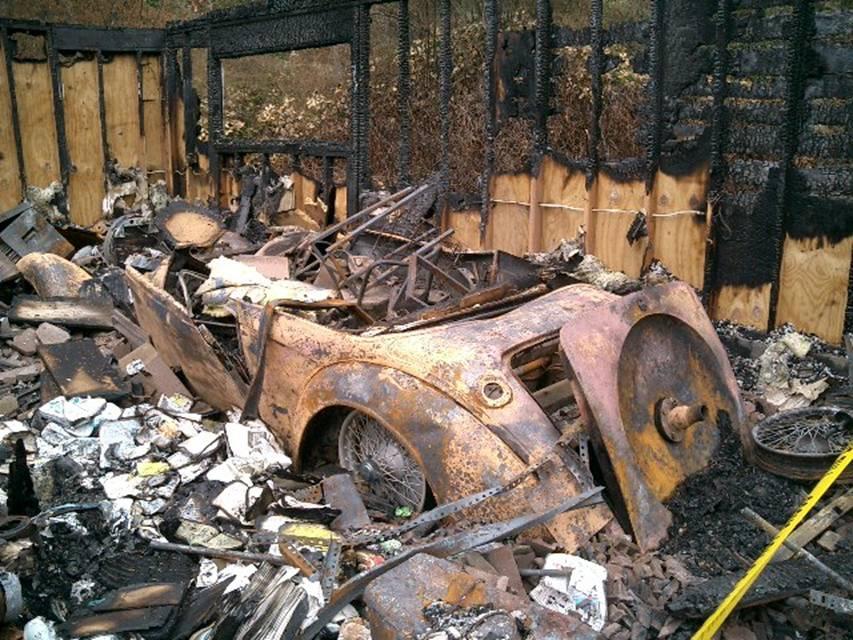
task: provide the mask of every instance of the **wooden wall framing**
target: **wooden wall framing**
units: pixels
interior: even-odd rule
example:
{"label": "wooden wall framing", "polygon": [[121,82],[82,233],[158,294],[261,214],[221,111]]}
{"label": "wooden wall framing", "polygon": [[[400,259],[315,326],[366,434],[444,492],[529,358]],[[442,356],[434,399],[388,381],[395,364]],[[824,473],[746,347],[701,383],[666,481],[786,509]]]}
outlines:
{"label": "wooden wall framing", "polygon": [[[150,184],[162,179],[170,179],[170,130],[165,101],[163,57],[145,38],[136,41],[141,50],[105,52],[86,50],[62,50],[62,54],[78,53],[82,55],[47,56],[42,60],[17,58],[11,48],[8,57],[5,45],[11,42],[10,34],[20,32],[41,35],[48,48],[55,38],[52,28],[39,25],[1,26],[4,36],[0,42],[0,120],[5,125],[0,128],[0,210],[10,208],[22,200],[26,185],[43,188],[60,181],[65,188],[70,223],[89,228],[102,220],[102,203],[107,187],[107,163],[115,159],[122,167],[144,167]],[[68,44],[68,34],[59,26],[61,33],[60,44]],[[123,43],[112,40],[103,44],[121,49]],[[16,143],[16,135],[20,136],[20,150]]]}

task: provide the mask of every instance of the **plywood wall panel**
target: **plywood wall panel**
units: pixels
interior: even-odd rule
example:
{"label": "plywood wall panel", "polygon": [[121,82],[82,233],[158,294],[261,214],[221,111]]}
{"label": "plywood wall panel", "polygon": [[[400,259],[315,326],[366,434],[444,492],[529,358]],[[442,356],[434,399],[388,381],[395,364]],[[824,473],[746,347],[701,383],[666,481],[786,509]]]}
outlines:
{"label": "plywood wall panel", "polygon": [[524,174],[494,176],[492,183],[492,197],[494,202],[490,216],[488,234],[490,248],[503,250],[520,256],[527,252],[528,242],[527,228],[529,209],[530,185],[530,175]]}
{"label": "plywood wall panel", "polygon": [[480,209],[469,210],[450,211],[448,215],[448,226],[454,230],[454,234],[451,237],[451,242],[459,243],[463,248],[474,250],[484,249],[481,239],[480,229],[479,225],[480,221]]}
{"label": "plywood wall panel", "polygon": [[581,172],[567,167],[546,156],[540,167],[542,187],[540,207],[543,220],[541,246],[543,251],[549,251],[557,247],[562,239],[573,239],[577,234],[578,227],[583,223],[583,213],[588,201],[588,195],[585,185],[585,175]]}
{"label": "plywood wall panel", "polygon": [[654,213],[654,257],[658,259],[677,277],[699,289],[703,288],[706,244],[708,234],[706,204],[709,177],[707,165],[703,165],[692,174],[683,176],[672,176],[660,172],[656,177],[651,208]]}
{"label": "plywood wall panel", "polygon": [[769,319],[769,309],[771,285],[769,283],[758,287],[737,286],[727,285],[723,286],[716,292],[711,307],[711,315],[716,320],[726,320],[751,327],[761,331],[767,331]]}
{"label": "plywood wall panel", "polygon": [[53,103],[53,88],[48,64],[41,62],[13,62],[13,71],[21,130],[24,161],[27,184],[46,188],[52,181],[59,181],[61,177]]}
{"label": "plywood wall panel", "polygon": [[789,322],[801,331],[814,334],[829,342],[837,344],[841,342],[844,325],[853,242],[853,237],[832,245],[825,238],[796,239],[785,237],[779,285],[779,297],[776,316],[776,326]]}
{"label": "plywood wall panel", "polygon": [[136,57],[134,53],[115,55],[111,61],[103,65],[104,91],[108,144],[111,157],[117,159],[120,165],[127,167],[144,166],[144,145],[140,130],[139,93]]}
{"label": "plywood wall panel", "polygon": [[85,60],[61,69],[66,137],[72,169],[69,178],[68,195],[70,220],[74,223],[86,227],[93,225],[101,219],[101,204],[104,193],[104,159],[100,123],[97,62],[93,60]]}
{"label": "plywood wall panel", "polygon": [[0,211],[14,207],[22,198],[19,169],[14,132],[12,125],[12,108],[10,88],[6,71],[5,59],[2,47],[0,47],[0,124],[0,167]]}
{"label": "plywood wall panel", "polygon": [[594,240],[592,251],[610,269],[624,272],[631,277],[640,277],[644,253],[648,238],[642,238],[630,246],[627,240],[627,234],[637,212],[645,208],[645,185],[641,180],[620,182],[610,177],[603,172],[599,172],[598,178],[595,182],[596,193],[595,208],[593,212]]}

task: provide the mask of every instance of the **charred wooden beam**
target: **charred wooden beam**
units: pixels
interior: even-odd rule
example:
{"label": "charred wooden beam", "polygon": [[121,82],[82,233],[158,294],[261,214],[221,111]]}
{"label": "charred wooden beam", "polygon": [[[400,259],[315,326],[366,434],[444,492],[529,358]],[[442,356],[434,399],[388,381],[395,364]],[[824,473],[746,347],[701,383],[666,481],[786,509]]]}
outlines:
{"label": "charred wooden beam", "polygon": [[63,90],[59,74],[58,54],[54,42],[54,31],[52,27],[47,33],[45,42],[52,85],[53,93],[54,118],[59,156],[61,180],[64,188],[67,192],[71,168],[71,163],[66,134],[63,101]]}
{"label": "charred wooden beam", "polygon": [[97,69],[99,121],[103,156],[103,173],[105,190],[109,188],[109,165],[111,155],[108,140],[106,117],[106,106],[104,86],[104,75],[103,71],[104,61],[104,57],[101,51],[96,52]]}
{"label": "charred wooden beam", "polygon": [[141,52],[158,53],[164,49],[166,32],[161,29],[103,28],[58,25],[51,28],[53,35],[54,45],[58,51],[94,51],[123,52]]}
{"label": "charred wooden beam", "polygon": [[549,110],[551,71],[552,34],[552,14],[550,0],[537,0],[536,9],[536,36],[534,68],[535,84],[534,152],[540,156],[547,151],[548,141],[547,121]]}
{"label": "charred wooden beam", "polygon": [[439,108],[441,123],[441,131],[440,135],[441,147],[438,210],[442,216],[446,215],[447,196],[450,188],[450,104],[452,89],[452,74],[453,68],[451,22],[451,7],[450,0],[442,0],[439,6],[440,21],[439,68],[440,78],[439,97],[440,101]]}
{"label": "charred wooden beam", "polygon": [[497,0],[484,0],[485,41],[484,46],[485,53],[484,70],[484,94],[486,98],[485,139],[485,154],[483,172],[481,180],[481,208],[479,229],[481,241],[485,240],[486,232],[491,211],[491,180],[494,172],[495,158],[495,144],[497,124],[496,119],[496,94],[494,66],[497,44],[497,37],[499,22]]}
{"label": "charred wooden beam", "polygon": [[785,112],[781,135],[783,150],[781,161],[780,184],[777,193],[778,202],[777,216],[774,222],[772,232],[775,245],[775,273],[771,284],[769,310],[769,328],[775,326],[783,252],[786,230],[792,214],[791,207],[791,179],[794,169],[793,162],[799,143],[799,136],[804,115],[804,95],[809,62],[808,52],[810,48],[814,31],[814,8],[811,0],[796,0],[786,31],[785,76]]}
{"label": "charred wooden beam", "polygon": [[604,55],[602,35],[603,27],[603,0],[592,0],[591,5],[590,38],[591,49],[589,65],[591,80],[591,103],[589,127],[589,136],[586,169],[586,182],[589,189],[596,176],[599,168],[600,120],[602,108],[602,89],[603,59]]}
{"label": "charred wooden beam", "polygon": [[398,64],[398,113],[400,132],[398,171],[398,182],[401,187],[411,184],[411,140],[412,136],[411,119],[411,46],[409,4],[408,0],[400,0],[398,14],[398,44],[397,48]]}
{"label": "charred wooden beam", "polygon": [[702,299],[707,304],[714,288],[716,257],[716,246],[720,239],[718,219],[722,213],[719,209],[726,172],[725,152],[727,124],[727,117],[725,103],[727,91],[728,55],[727,49],[729,37],[728,26],[730,9],[728,0],[718,0],[714,18],[715,40],[713,65],[711,143],[710,171],[708,200],[712,209],[705,260]]}
{"label": "charred wooden beam", "polygon": [[646,146],[646,193],[650,193],[660,164],[663,109],[664,35],[664,0],[652,0],[651,7],[650,33],[649,44],[649,81],[647,87],[651,118],[648,124]]}

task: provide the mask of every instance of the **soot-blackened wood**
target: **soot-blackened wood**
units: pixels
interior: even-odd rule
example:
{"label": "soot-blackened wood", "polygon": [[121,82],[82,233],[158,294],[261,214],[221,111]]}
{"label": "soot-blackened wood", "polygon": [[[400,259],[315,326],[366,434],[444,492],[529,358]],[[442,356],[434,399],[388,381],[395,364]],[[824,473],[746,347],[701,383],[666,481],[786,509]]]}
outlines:
{"label": "soot-blackened wood", "polygon": [[[252,15],[242,21],[223,24],[211,21],[210,41],[211,53],[221,58],[237,57],[282,51],[351,43],[358,26],[353,24],[353,9],[341,8],[302,14],[274,15]],[[354,9],[356,14],[362,12],[369,15],[369,5],[361,4]]]}
{"label": "soot-blackened wood", "polygon": [[197,101],[194,94],[193,85],[193,72],[191,48],[185,45],[182,50],[182,85],[185,151],[188,165],[197,166],[197,126],[198,116]]}
{"label": "soot-blackened wood", "polygon": [[647,124],[648,128],[646,146],[646,172],[645,179],[646,193],[650,193],[653,186],[655,177],[660,163],[664,89],[664,80],[663,76],[664,64],[664,15],[663,0],[651,0],[651,11],[649,47],[649,67],[648,98],[650,105],[650,120]]}
{"label": "soot-blackened wood", "polygon": [[484,92],[486,99],[485,139],[485,154],[483,172],[481,182],[481,209],[479,226],[481,242],[485,240],[491,209],[491,181],[494,170],[495,161],[496,117],[496,93],[494,67],[497,43],[497,36],[499,25],[497,0],[484,0],[485,41],[484,46],[485,51],[484,72]]}
{"label": "soot-blackened wood", "polygon": [[714,17],[715,41],[713,64],[711,143],[711,150],[708,200],[711,204],[712,210],[711,226],[708,231],[709,240],[706,244],[706,251],[702,297],[703,301],[708,304],[715,286],[716,247],[721,238],[719,219],[722,214],[720,207],[723,186],[726,175],[725,148],[727,139],[727,115],[725,103],[727,92],[728,54],[727,49],[729,37],[728,29],[730,12],[729,0],[717,0],[717,9]]}
{"label": "soot-blackened wood", "polygon": [[[743,608],[776,601],[814,589],[820,590],[832,584],[831,579],[824,573],[816,569],[803,559],[781,561],[771,564],[766,568],[738,605]],[[719,576],[689,587],[677,598],[667,606],[668,611],[679,617],[694,618],[702,618],[714,611],[720,603],[732,590],[743,573]],[[830,568],[842,575],[853,575],[853,554],[838,554],[820,557]]]}
{"label": "soot-blackened wood", "polygon": [[769,309],[769,327],[775,326],[779,295],[779,287],[786,228],[793,213],[791,199],[791,182],[795,169],[793,162],[798,147],[804,107],[804,93],[809,62],[809,52],[814,32],[814,9],[810,0],[796,0],[786,32],[785,75],[785,113],[782,132],[783,153],[781,167],[781,183],[777,192],[778,201],[777,214],[771,231],[775,245],[775,271],[771,286]]}
{"label": "soot-blackened wood", "polygon": [[535,110],[534,133],[534,150],[539,157],[546,152],[548,144],[547,125],[549,110],[551,71],[552,30],[552,17],[550,0],[537,0],[536,9],[536,29],[534,70],[535,78]]}
{"label": "soot-blackened wood", "polygon": [[450,186],[450,105],[452,86],[451,87],[453,66],[451,24],[451,5],[450,0],[442,0],[439,7],[440,13],[440,58],[439,62],[440,80],[439,108],[441,123],[440,139],[441,143],[440,178],[439,188],[438,209],[442,216],[446,215],[447,196]]}
{"label": "soot-blackened wood", "polygon": [[176,126],[179,110],[179,95],[182,95],[182,85],[177,58],[178,53],[176,48],[170,47],[165,50],[165,91],[169,128],[170,152],[172,159],[172,181],[174,194],[181,196],[186,196],[186,190],[185,171],[178,161],[179,156],[177,152],[178,146],[184,141],[175,140]]}
{"label": "soot-blackened wood", "polygon": [[104,74],[103,70],[104,58],[102,51],[96,51],[97,70],[98,92],[98,104],[103,157],[103,170],[105,190],[109,188],[109,167],[111,154],[108,142],[108,138],[106,116],[106,103],[104,85]]}
{"label": "soot-blackened wood", "polygon": [[63,90],[59,75],[58,53],[54,43],[54,29],[50,28],[47,33],[45,43],[53,92],[53,109],[59,156],[61,181],[67,193],[71,163],[67,142],[62,94]]}
{"label": "soot-blackened wood", "polygon": [[411,46],[409,4],[409,0],[400,0],[398,14],[398,43],[397,47],[398,65],[398,114],[400,126],[400,135],[398,169],[398,183],[401,188],[411,184],[411,139],[412,135],[411,122]]}
{"label": "soot-blackened wood", "polygon": [[221,186],[221,164],[220,155],[216,148],[216,144],[223,140],[224,134],[224,103],[221,60],[210,49],[208,56],[208,91],[210,139],[213,143],[209,147],[209,174],[214,186],[214,195],[218,207],[219,194]]}
{"label": "soot-blackened wood", "polygon": [[58,51],[106,51],[111,53],[140,51],[158,53],[165,47],[165,31],[160,29],[100,28],[58,25],[51,28],[54,40],[54,45]]}
{"label": "soot-blackened wood", "polygon": [[144,89],[143,76],[142,55],[142,51],[136,51],[136,64],[137,86],[138,109],[139,129],[140,138],[144,138],[145,134],[144,115]]}
{"label": "soot-blackened wood", "polygon": [[603,0],[592,0],[591,5],[590,39],[591,43],[591,50],[589,63],[591,80],[591,103],[589,129],[589,136],[586,169],[586,180],[587,188],[591,187],[593,181],[598,173],[599,165],[600,122],[602,107],[602,90],[603,56],[604,56],[602,35],[603,27]]}

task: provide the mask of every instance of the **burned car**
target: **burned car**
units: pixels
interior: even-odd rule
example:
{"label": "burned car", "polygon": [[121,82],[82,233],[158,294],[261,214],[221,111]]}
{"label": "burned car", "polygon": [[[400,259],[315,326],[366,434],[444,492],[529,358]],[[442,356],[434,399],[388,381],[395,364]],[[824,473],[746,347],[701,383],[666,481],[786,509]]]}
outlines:
{"label": "burned car", "polygon": [[[554,453],[556,460],[538,468],[505,495],[476,507],[485,519],[508,518],[528,510],[543,511],[593,485],[597,474],[621,497],[615,509],[643,546],[652,547],[662,540],[669,522],[663,503],[682,479],[706,466],[717,446],[722,415],[736,428],[744,420],[731,368],[698,299],[687,285],[674,283],[619,297],[583,283],[562,287],[498,315],[375,335],[355,334],[324,326],[289,310],[274,310],[266,341],[262,341],[263,307],[245,302],[236,305],[237,327],[249,370],[256,373],[263,360],[259,415],[278,436],[300,470],[335,464],[355,472],[368,503],[379,509],[409,508],[415,511],[514,481],[537,463]],[[163,356],[178,365],[192,361],[187,377],[209,403],[243,404],[248,391],[213,358],[198,357],[206,344],[182,307],[143,275],[128,272],[141,325],[150,332]],[[608,522],[611,510],[602,505],[556,517],[547,527],[559,544],[574,549]]]}

